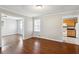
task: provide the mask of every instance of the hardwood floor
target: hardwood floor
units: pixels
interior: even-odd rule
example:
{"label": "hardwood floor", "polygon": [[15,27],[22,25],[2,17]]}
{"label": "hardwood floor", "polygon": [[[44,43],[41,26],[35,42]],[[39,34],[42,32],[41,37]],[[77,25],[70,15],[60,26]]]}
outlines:
{"label": "hardwood floor", "polygon": [[24,43],[24,47],[25,51],[30,52],[28,53],[33,53],[46,54],[75,54],[79,53],[79,46],[77,45],[66,43],[62,42],[64,43],[62,43],[54,41],[48,40],[37,38],[30,38],[32,39],[25,40]]}
{"label": "hardwood floor", "polygon": [[4,54],[18,54],[23,52],[24,53],[22,49],[23,45],[22,37],[18,35],[12,35],[8,36],[2,37],[2,49],[1,53]]}
{"label": "hardwood floor", "polygon": [[[20,36],[14,35],[14,37],[11,37],[11,36],[7,38],[6,40],[4,40],[5,41],[5,44],[9,44],[7,46],[3,46],[3,48],[2,48],[2,52],[1,52],[2,54],[78,54],[79,53],[79,45],[75,45],[75,44],[64,43],[64,42],[61,43],[61,42],[51,41],[51,40],[46,40],[47,39],[35,38],[34,36],[33,38],[30,38],[23,41],[22,41],[22,38]],[[11,39],[15,39],[13,41],[10,41]],[[10,42],[6,42],[7,39],[8,41],[10,41]],[[9,38],[10,40],[8,40],[8,38]],[[18,40],[18,39],[20,39]],[[17,37],[16,36],[17,36]]]}
{"label": "hardwood floor", "polygon": [[0,48],[0,55],[1,53],[1,46]]}

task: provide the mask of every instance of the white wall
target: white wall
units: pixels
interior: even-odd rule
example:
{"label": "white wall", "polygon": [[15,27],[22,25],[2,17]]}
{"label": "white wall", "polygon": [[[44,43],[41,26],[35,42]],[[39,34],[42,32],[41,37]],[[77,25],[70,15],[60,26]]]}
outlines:
{"label": "white wall", "polygon": [[1,13],[0,15],[0,48],[1,46]]}
{"label": "white wall", "polygon": [[28,39],[28,38],[32,37],[33,29],[33,19],[30,17],[25,17],[24,22],[24,39]]}
{"label": "white wall", "polygon": [[53,40],[62,41],[62,17],[58,15],[47,15],[49,16],[45,16],[41,17],[41,28],[40,37],[49,39]]}
{"label": "white wall", "polygon": [[2,31],[1,35],[3,36],[15,34],[17,33],[17,21],[12,19],[3,19],[1,20],[5,22],[2,24],[1,33]]}
{"label": "white wall", "polygon": [[[78,12],[76,11],[77,12],[73,11],[69,13],[67,12],[68,13],[58,14],[54,14],[56,15],[51,14],[44,16],[46,15],[39,17],[37,17],[41,19],[41,28],[40,37],[42,38],[46,38],[52,40],[63,42],[71,43],[74,44],[78,44],[79,46],[79,34],[77,38],[64,37],[63,32],[63,26],[62,28],[63,21],[63,17],[66,16],[77,16],[78,17],[78,21],[79,19],[79,10]],[[78,24],[77,30],[79,30],[79,26]],[[78,34],[79,32],[79,31],[77,32]],[[78,22],[79,24],[79,20]]]}
{"label": "white wall", "polygon": [[[63,38],[62,29],[62,21],[63,21],[62,17],[65,16],[66,16],[70,15],[68,16],[73,15],[79,15],[79,11],[67,11],[69,12],[64,12],[56,14],[52,15],[54,14],[50,14],[46,16],[45,15],[38,18],[42,19],[41,20],[41,28],[40,37],[47,38],[53,40],[60,41],[64,41],[65,38]],[[24,38],[26,39],[32,37],[33,31],[33,22],[32,18],[28,17],[25,17],[24,22]],[[76,44],[79,44],[79,39],[77,38],[66,38],[67,40],[65,42]],[[5,12],[7,14],[17,16],[23,16],[21,15],[17,15],[19,14],[12,13],[8,11],[0,9],[0,11]]]}

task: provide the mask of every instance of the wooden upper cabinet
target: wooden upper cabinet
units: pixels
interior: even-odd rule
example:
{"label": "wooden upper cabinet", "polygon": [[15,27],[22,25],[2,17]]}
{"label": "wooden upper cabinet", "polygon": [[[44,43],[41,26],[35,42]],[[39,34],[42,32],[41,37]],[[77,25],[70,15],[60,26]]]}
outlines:
{"label": "wooden upper cabinet", "polygon": [[66,25],[68,26],[72,26],[73,27],[74,25],[74,28],[77,22],[78,21],[74,18],[66,18],[65,20],[64,18],[64,23],[68,24]]}

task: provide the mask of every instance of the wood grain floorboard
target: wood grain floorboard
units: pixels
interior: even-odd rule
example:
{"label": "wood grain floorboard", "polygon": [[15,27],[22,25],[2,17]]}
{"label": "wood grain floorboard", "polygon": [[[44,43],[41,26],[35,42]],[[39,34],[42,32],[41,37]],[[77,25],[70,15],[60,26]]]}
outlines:
{"label": "wood grain floorboard", "polygon": [[[7,38],[6,37],[4,41],[6,42],[2,45],[8,44],[6,45],[8,46],[3,46],[1,53],[4,54],[78,54],[79,52],[79,45],[71,44],[62,42],[58,42],[44,39],[40,38],[33,37],[25,40],[23,40],[19,37],[21,36],[14,35],[14,36],[11,37],[11,36]],[[11,41],[10,39],[15,39]],[[11,42],[9,42],[5,41],[7,40]]]}

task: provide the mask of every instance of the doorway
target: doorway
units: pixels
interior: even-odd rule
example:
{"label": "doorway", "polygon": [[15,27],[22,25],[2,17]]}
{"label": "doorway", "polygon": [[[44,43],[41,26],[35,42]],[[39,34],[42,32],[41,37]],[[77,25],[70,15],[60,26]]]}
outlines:
{"label": "doorway", "polygon": [[20,17],[16,17],[4,14],[2,14],[1,17],[1,33],[2,47],[2,53],[10,53],[11,50],[11,53],[17,53],[13,51],[16,50],[17,50],[21,48],[23,43],[24,33],[24,26],[23,28],[24,24],[23,26],[24,20],[24,19]]}
{"label": "doorway", "polygon": [[18,20],[17,21],[17,30],[18,34],[22,37],[23,40],[24,38],[24,20],[22,19]]}
{"label": "doorway", "polygon": [[33,24],[33,32],[35,37],[39,37],[40,35],[40,19],[34,19]]}

